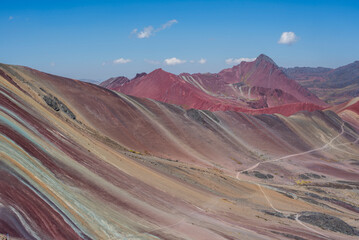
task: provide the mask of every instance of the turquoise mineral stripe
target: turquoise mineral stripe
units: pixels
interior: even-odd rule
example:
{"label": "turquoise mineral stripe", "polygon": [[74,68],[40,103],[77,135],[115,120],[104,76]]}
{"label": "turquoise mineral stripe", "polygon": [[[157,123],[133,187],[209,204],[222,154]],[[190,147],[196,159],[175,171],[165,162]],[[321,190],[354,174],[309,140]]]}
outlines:
{"label": "turquoise mineral stripe", "polygon": [[[0,123],[2,123],[10,127],[15,131],[22,135],[22,136],[30,141],[43,151],[47,153],[48,153],[45,148],[36,141],[35,138],[30,135],[20,126],[15,122],[10,120],[4,116],[0,112]],[[4,108],[0,106],[0,110],[4,110]],[[14,115],[16,114],[12,113],[10,116],[16,116]],[[6,113],[10,112],[9,111],[5,109]],[[55,147],[52,143],[49,144],[53,145]],[[20,120],[20,121],[24,123],[24,122]],[[41,136],[40,134],[37,135]],[[17,119],[19,119],[18,116]]]}

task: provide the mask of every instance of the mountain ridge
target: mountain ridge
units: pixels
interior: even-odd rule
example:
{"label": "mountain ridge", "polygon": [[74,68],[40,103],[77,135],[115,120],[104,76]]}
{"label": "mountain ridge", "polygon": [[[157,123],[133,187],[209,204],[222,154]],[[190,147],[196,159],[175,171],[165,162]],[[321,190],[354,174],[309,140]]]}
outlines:
{"label": "mountain ridge", "polygon": [[[296,238],[317,239],[318,235],[299,224],[291,216],[311,218],[310,212],[318,220],[319,213],[326,214],[320,221],[335,217],[336,221],[325,230],[325,235],[332,239],[355,239],[346,232],[337,233],[338,222],[346,227],[351,235],[359,224],[355,221],[357,196],[347,192],[355,189],[355,182],[358,178],[357,161],[351,156],[359,154],[358,142],[359,131],[331,110],[299,112],[288,117],[278,114],[249,115],[241,112],[229,111],[212,112],[205,110],[188,109],[154,100],[130,96],[95,85],[38,71],[30,68],[0,64],[0,211],[0,229],[14,238],[23,239],[179,239],[266,239],[279,238],[290,235]],[[268,199],[283,212],[291,214],[287,217],[268,203]],[[356,98],[348,106],[358,103]]]}
{"label": "mountain ridge", "polygon": [[[204,73],[206,74],[196,73],[195,74],[183,73],[177,75],[167,72],[160,68],[153,71],[142,77],[130,81],[120,82],[117,85],[109,86],[107,88],[130,95],[152,99],[182,106],[186,108],[192,108],[215,111],[226,109],[236,111],[243,111],[251,109],[257,109],[273,107],[295,103],[311,103],[318,106],[324,107],[326,105],[307,90],[294,81],[286,77],[272,59],[262,53],[254,62],[243,62],[231,68],[225,69],[216,74]],[[250,77],[244,78],[246,74]]]}
{"label": "mountain ridge", "polygon": [[345,102],[349,100],[354,97],[359,96],[359,61],[353,61],[355,62],[336,68],[324,68],[320,67],[316,68],[304,67],[286,68],[282,68],[285,73],[290,77],[296,80],[297,82],[311,90],[314,93],[323,100],[330,104],[337,104]]}

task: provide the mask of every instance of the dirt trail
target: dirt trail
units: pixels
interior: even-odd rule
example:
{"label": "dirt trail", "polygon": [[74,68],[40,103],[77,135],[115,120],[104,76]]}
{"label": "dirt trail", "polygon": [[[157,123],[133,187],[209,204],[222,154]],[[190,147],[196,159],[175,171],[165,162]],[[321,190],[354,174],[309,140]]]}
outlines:
{"label": "dirt trail", "polygon": [[[323,150],[328,147],[339,150],[348,154],[350,154],[358,156],[359,155],[355,154],[337,148],[337,146],[340,146],[349,144],[356,143],[359,141],[359,136],[355,141],[351,142],[334,145],[333,143],[334,141],[345,133],[350,134],[348,135],[354,136],[350,133],[347,133],[344,128],[345,124],[345,122],[343,122],[341,126],[341,131],[338,135],[334,137],[327,143],[321,147],[307,151],[295,154],[293,154],[282,157],[275,159],[257,163],[254,165],[244,170],[237,172],[236,177],[237,180],[244,181],[239,178],[239,174],[248,171],[255,169],[261,164],[263,164],[269,162],[274,162],[293,157],[308,154],[316,151],[320,151]],[[269,197],[267,195],[260,184],[252,181],[245,181],[247,182],[255,184],[258,186],[269,205],[274,211],[281,213],[285,216],[287,217],[292,214],[294,214],[296,222],[307,229],[315,233],[330,239],[328,236],[304,224],[304,223],[299,220],[300,214],[294,212],[278,210],[279,209],[275,208]]]}

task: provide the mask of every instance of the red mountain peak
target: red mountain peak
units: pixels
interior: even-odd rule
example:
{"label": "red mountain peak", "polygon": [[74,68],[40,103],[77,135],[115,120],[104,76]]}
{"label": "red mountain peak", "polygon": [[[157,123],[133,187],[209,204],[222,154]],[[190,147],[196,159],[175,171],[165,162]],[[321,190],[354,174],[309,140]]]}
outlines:
{"label": "red mountain peak", "polygon": [[257,64],[255,65],[262,63],[269,63],[275,65],[277,67],[278,67],[277,65],[271,58],[264,54],[260,54],[256,59],[254,62]]}

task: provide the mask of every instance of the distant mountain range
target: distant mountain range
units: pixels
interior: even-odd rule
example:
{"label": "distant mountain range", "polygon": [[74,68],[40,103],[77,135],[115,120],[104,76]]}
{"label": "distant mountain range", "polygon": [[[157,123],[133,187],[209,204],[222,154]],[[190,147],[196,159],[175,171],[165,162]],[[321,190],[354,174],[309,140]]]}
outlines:
{"label": "distant mountain range", "polygon": [[[204,74],[199,73],[193,74],[184,73],[176,75],[158,69],[148,74],[144,73],[139,74],[133,79],[122,77],[110,78],[99,85],[101,86],[130,95],[148,98],[168,103],[179,105],[187,109],[191,108],[215,111],[222,110],[229,110],[245,112],[259,112],[252,109],[266,109],[271,112],[270,108],[286,105],[296,104],[302,103],[303,110],[313,110],[347,101],[354,97],[359,95],[359,61],[336,69],[303,67],[285,68],[278,67],[276,63],[266,55],[262,54],[252,62],[242,62],[238,65],[215,74],[208,73]],[[287,112],[282,108],[281,113],[287,115],[295,112],[291,111]]]}
{"label": "distant mountain range", "polygon": [[306,67],[284,68],[281,69],[291,78],[299,82],[303,86],[307,88],[321,99],[330,104],[336,104],[344,102],[354,97],[359,96],[359,60],[352,63],[335,69],[327,68],[314,68]]}
{"label": "distant mountain range", "polygon": [[228,110],[252,113],[272,113],[277,112],[286,115],[292,114],[299,110],[316,110],[321,109],[327,105],[307,89],[288,77],[270,58],[262,54],[254,62],[243,62],[238,65],[215,74],[205,73],[207,74],[192,74],[184,73],[179,75],[175,75],[162,70],[158,69],[148,74],[143,73],[130,80],[125,77],[112,78],[100,84],[100,86],[126,94],[134,96],[148,98],[172,104],[180,105],[186,109],[192,108],[205,110],[218,111]]}

